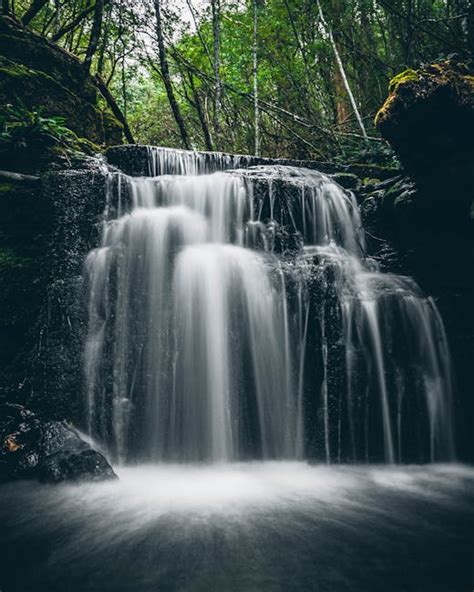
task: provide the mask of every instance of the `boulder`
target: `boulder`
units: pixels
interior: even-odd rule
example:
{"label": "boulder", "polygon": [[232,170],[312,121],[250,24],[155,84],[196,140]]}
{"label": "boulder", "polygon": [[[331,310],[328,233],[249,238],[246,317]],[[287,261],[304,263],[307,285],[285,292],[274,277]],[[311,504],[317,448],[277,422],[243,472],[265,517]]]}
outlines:
{"label": "boulder", "polygon": [[73,427],[64,422],[52,421],[44,422],[34,413],[21,405],[8,403],[0,405],[0,483],[18,479],[38,479],[44,482],[55,483],[65,481],[96,481],[116,478],[114,471],[104,456],[89,445]]}
{"label": "boulder", "polygon": [[453,59],[421,67],[417,70],[406,70],[392,79],[389,85],[389,96],[375,117],[375,123],[383,138],[389,142],[397,154],[405,170],[416,178],[436,173],[441,165],[443,172],[471,164],[474,157],[474,144],[472,140],[474,132],[474,72],[471,64]]}
{"label": "boulder", "polygon": [[69,481],[99,481],[116,478],[112,468],[103,455],[90,448],[88,449],[73,451],[62,451],[45,458],[39,467],[39,479],[43,482],[55,483]]}
{"label": "boulder", "polygon": [[81,63],[75,56],[41,36],[24,27],[12,18],[0,16],[0,104],[12,103],[33,110],[41,109],[41,113],[46,117],[57,116],[65,117],[65,125],[81,137],[96,143],[109,145],[121,143],[123,131],[122,126],[109,110],[101,108],[98,101],[98,93],[92,77],[86,73]]}

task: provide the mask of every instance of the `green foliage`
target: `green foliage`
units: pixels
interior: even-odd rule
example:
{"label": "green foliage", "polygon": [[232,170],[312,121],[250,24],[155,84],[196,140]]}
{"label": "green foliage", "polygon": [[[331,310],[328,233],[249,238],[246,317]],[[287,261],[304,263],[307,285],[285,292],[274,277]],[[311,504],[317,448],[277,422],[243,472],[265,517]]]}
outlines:
{"label": "green foliage", "polygon": [[74,134],[70,130],[64,126],[65,120],[61,117],[42,117],[39,111],[30,111],[21,106],[6,105],[0,109],[0,151],[5,151],[19,149],[25,149],[42,145],[46,147],[58,146],[69,147],[74,138]]}
{"label": "green foliage", "polygon": [[[386,97],[390,79],[392,86],[411,80],[420,63],[434,62],[441,55],[467,53],[472,44],[472,33],[465,23],[465,2],[448,0],[320,0],[324,23],[316,0],[209,0],[205,2],[198,0],[161,0],[164,37],[173,89],[193,147],[203,149],[207,146],[206,131],[214,148],[235,152],[253,152],[255,128],[253,90],[253,6],[257,6],[257,43],[259,116],[263,155],[301,158],[360,159],[365,155],[375,161],[393,162],[393,156],[382,149],[373,119]],[[104,79],[126,117],[137,141],[180,147],[181,141],[164,86],[156,42],[156,20],[153,0],[122,0],[118,2],[104,2],[101,36],[91,69]],[[30,25],[50,40],[79,14],[94,4],[89,0],[65,0],[46,3]],[[91,11],[86,18],[57,41],[61,46],[83,59],[90,39],[93,15]],[[221,96],[218,106],[214,54],[215,33],[212,17],[211,3],[220,4],[219,73]],[[364,141],[336,59],[335,44],[351,90],[369,136],[377,139]],[[16,0],[17,16],[24,14],[32,0]]]}

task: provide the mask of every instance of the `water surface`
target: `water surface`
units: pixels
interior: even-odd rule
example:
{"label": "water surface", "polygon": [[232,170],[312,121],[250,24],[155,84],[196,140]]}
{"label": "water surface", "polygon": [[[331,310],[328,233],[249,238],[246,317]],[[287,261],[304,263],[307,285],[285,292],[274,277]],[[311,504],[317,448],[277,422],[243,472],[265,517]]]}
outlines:
{"label": "water surface", "polygon": [[460,465],[341,467],[314,466],[294,461],[203,466],[163,465],[119,469],[120,480],[97,484],[51,486],[25,482],[0,486],[0,557],[1,564],[0,587],[3,592],[66,592],[269,591],[366,592],[417,591],[462,592],[472,590],[473,497],[474,469]]}

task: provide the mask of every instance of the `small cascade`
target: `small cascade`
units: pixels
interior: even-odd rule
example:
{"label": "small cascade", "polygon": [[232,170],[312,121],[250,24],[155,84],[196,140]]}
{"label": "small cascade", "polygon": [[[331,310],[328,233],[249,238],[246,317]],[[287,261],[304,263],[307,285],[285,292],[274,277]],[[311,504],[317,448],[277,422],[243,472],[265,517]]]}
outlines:
{"label": "small cascade", "polygon": [[233,155],[217,152],[198,152],[194,151],[173,149],[160,147],[148,146],[147,149],[148,153],[149,173],[151,177],[156,177],[162,175],[189,175],[193,176],[207,174],[225,170],[251,166],[254,164],[255,158],[250,156],[238,155]]}
{"label": "small cascade", "polygon": [[149,147],[150,177],[131,178],[117,173],[110,173],[102,244],[88,255],[85,270],[88,289],[89,325],[85,348],[85,372],[88,428],[91,435],[103,442],[118,461],[232,461],[242,459],[278,459],[315,458],[327,462],[422,462],[453,458],[452,401],[449,352],[443,325],[433,301],[423,296],[411,278],[380,273],[375,263],[365,256],[364,234],[355,197],[321,173],[288,166],[250,166],[251,158]]}

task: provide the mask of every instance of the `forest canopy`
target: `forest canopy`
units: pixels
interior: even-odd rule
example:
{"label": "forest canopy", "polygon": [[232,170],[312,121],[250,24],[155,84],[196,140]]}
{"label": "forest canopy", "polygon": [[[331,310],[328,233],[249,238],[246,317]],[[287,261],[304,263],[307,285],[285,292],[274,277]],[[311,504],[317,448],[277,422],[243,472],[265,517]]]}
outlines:
{"label": "forest canopy", "polygon": [[473,46],[474,1],[455,0],[178,0],[2,0],[2,11],[78,57],[102,87],[102,95],[113,97],[130,129],[126,139],[149,144],[296,158],[345,157],[356,150],[384,151],[374,125],[374,117],[386,97],[389,82],[395,75],[416,76],[414,68],[455,54],[465,60]]}

